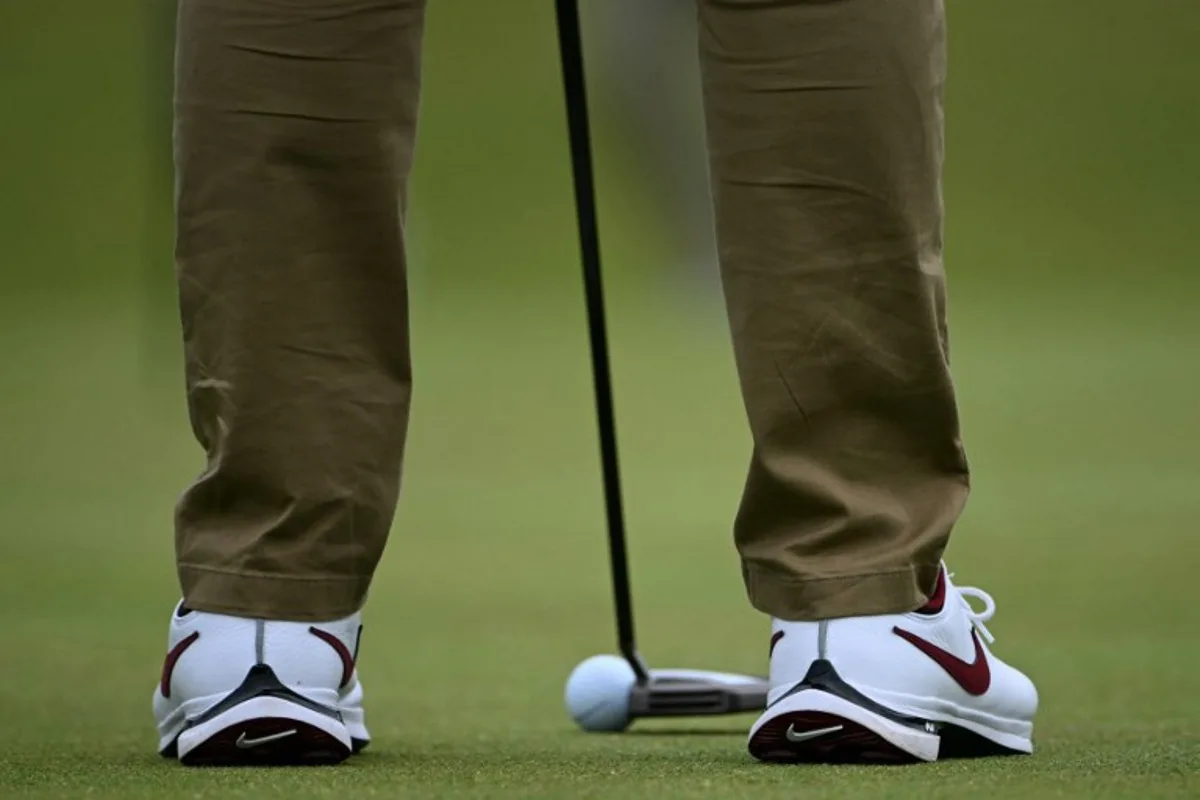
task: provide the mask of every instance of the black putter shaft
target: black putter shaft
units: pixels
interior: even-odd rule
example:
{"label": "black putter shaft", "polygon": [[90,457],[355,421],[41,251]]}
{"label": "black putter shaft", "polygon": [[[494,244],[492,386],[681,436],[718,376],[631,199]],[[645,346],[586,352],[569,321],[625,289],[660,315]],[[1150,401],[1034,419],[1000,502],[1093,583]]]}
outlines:
{"label": "black putter shaft", "polygon": [[635,635],[618,455],[600,254],[584,69],[577,0],[556,0],[557,27],[567,115],[575,199],[579,232],[601,456],[610,561],[619,648],[641,682],[648,680],[649,674],[637,651]]}

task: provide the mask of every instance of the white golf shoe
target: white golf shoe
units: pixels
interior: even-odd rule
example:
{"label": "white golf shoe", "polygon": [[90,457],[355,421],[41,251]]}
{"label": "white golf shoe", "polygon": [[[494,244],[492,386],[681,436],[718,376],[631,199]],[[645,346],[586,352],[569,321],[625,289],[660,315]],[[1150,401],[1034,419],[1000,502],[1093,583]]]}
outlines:
{"label": "white golf shoe", "polygon": [[257,620],[189,610],[180,605],[172,616],[167,653],[160,682],[154,693],[153,709],[158,728],[160,753],[189,765],[292,764],[333,764],[364,748],[369,740],[362,709],[363,692],[355,669],[362,627],[359,614],[332,622],[316,624]]}
{"label": "white golf shoe", "polygon": [[[984,625],[996,608],[990,596],[978,589],[954,587],[943,566],[935,592],[924,608],[911,613],[800,623],[775,621],[772,627],[769,706],[750,730],[748,745],[751,755],[768,762],[891,763],[1032,752],[1032,724],[1039,698],[1031,679],[993,656],[987,646],[994,640]],[[984,607],[977,612],[966,598],[976,599]]]}

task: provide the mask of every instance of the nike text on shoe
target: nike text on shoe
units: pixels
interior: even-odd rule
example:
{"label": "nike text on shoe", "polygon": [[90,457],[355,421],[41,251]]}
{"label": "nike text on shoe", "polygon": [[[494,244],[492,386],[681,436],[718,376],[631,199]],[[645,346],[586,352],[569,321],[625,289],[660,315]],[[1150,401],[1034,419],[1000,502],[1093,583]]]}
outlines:
{"label": "nike text on shoe", "polygon": [[[771,686],[767,708],[751,729],[748,745],[752,756],[768,762],[893,763],[1032,752],[1032,724],[1038,700],[1034,685],[1025,675],[996,658],[987,647],[993,640],[985,625],[996,609],[991,597],[978,589],[954,586],[943,566],[934,595],[923,608],[913,613],[837,619],[811,623],[774,622],[771,643]],[[983,610],[975,612],[967,597],[983,603]]]}
{"label": "nike text on shoe", "polygon": [[333,764],[366,747],[370,738],[364,724],[361,687],[355,666],[362,627],[358,614],[333,622],[316,624],[255,620],[189,610],[180,605],[172,616],[167,654],[152,704],[158,728],[160,753],[189,765]]}

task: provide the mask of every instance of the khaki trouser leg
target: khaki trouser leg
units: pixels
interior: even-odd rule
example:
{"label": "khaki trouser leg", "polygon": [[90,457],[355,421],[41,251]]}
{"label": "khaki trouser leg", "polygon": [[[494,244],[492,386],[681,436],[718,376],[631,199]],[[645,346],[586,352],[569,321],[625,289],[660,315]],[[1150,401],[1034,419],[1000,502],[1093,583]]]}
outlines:
{"label": "khaki trouser leg", "polygon": [[968,475],[947,359],[940,180],[943,144],[944,12],[941,0],[699,0],[702,63],[723,275],[739,372],[755,447],[735,533],[750,599],[757,608],[778,617],[797,620],[905,611],[920,606],[934,583],[940,557],[967,496]]}
{"label": "khaki trouser leg", "polygon": [[179,573],[186,602],[197,609],[259,617],[310,620],[337,618],[360,608],[386,541],[396,502],[411,389],[402,216],[415,133],[424,2],[415,0],[181,0],[178,34],[176,117],[177,204],[177,261],[190,415],[195,434],[207,452],[208,466],[178,505],[176,541]]}

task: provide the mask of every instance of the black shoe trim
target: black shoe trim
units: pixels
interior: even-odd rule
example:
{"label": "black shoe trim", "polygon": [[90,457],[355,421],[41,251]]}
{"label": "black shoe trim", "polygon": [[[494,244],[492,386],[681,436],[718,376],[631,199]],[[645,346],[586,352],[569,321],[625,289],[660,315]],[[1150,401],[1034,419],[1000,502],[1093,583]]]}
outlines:
{"label": "black shoe trim", "polygon": [[941,740],[939,754],[939,760],[1000,756],[1013,756],[1026,755],[1025,753],[1004,746],[968,729],[947,722],[940,731]]}
{"label": "black shoe trim", "polygon": [[287,701],[340,722],[342,718],[339,711],[306,698],[283,685],[270,667],[264,664],[257,664],[250,669],[241,685],[204,713],[186,722],[185,730],[202,724],[246,701],[260,697],[273,697]]}
{"label": "black shoe trim", "polygon": [[774,702],[772,706],[786,698],[807,690],[817,690],[833,695],[856,705],[879,716],[901,725],[929,733],[939,733],[942,727],[942,723],[900,714],[872,700],[844,681],[836,671],[831,662],[825,659],[817,659],[811,665],[806,675],[802,680]]}

